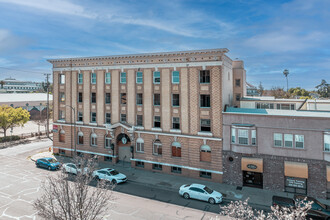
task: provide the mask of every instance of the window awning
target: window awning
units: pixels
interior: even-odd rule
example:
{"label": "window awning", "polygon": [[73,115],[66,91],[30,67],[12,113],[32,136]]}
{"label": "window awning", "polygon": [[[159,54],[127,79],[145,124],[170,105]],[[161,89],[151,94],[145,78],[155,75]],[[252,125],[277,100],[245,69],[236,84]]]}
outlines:
{"label": "window awning", "polygon": [[308,179],[308,167],[307,163],[303,163],[295,162],[285,161],[284,164],[284,170],[285,176],[301,178],[306,179]]}
{"label": "window awning", "polygon": [[327,168],[327,181],[330,182],[330,166],[325,167]]}
{"label": "window awning", "polygon": [[263,159],[261,158],[254,158],[242,157],[241,162],[241,168],[243,171],[247,171],[263,173]]}

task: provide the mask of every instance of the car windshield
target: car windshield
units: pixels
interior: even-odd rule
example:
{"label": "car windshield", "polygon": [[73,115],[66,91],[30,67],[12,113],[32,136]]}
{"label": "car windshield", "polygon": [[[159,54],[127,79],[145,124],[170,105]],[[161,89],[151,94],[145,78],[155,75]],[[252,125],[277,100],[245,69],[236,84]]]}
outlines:
{"label": "car windshield", "polygon": [[48,161],[48,162],[52,163],[56,163],[57,161],[53,158],[47,159]]}
{"label": "car windshield", "polygon": [[204,189],[207,193],[212,194],[213,192],[213,190],[207,187],[204,187]]}
{"label": "car windshield", "polygon": [[119,172],[115,170],[113,170],[109,173],[112,175],[116,175],[120,173]]}

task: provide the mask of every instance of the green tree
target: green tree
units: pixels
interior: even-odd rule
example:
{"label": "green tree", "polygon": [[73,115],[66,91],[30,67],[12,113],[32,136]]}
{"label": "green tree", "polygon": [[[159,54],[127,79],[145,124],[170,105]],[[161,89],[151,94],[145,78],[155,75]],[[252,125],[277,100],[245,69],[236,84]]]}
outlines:
{"label": "green tree", "polygon": [[297,87],[295,88],[290,88],[288,91],[291,97],[304,96],[309,96],[310,91],[309,93],[307,90],[300,88],[302,87]]}
{"label": "green tree", "polygon": [[257,90],[261,97],[262,95],[263,97],[264,89],[264,88],[261,82],[260,82]]}
{"label": "green tree", "polygon": [[4,133],[4,137],[6,138],[6,131],[11,127],[19,126],[23,126],[26,122],[28,122],[30,117],[30,113],[28,111],[21,108],[15,108],[4,105],[2,106],[0,106],[0,128],[3,129]]}
{"label": "green tree", "polygon": [[0,81],[1,89],[3,89],[3,87],[5,84],[5,82],[4,81]]}
{"label": "green tree", "polygon": [[324,98],[329,98],[330,96],[330,84],[327,83],[326,80],[322,79],[321,84],[317,85],[315,88],[319,89],[317,91],[320,96]]}

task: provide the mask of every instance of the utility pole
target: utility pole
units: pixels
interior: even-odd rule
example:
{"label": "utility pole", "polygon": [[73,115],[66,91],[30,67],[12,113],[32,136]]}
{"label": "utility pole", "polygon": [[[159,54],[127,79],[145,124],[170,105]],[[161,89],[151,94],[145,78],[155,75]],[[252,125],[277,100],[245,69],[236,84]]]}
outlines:
{"label": "utility pole", "polygon": [[49,76],[52,75],[48,73],[43,75],[47,76],[46,77],[46,81],[47,95],[47,129],[46,134],[49,139]]}

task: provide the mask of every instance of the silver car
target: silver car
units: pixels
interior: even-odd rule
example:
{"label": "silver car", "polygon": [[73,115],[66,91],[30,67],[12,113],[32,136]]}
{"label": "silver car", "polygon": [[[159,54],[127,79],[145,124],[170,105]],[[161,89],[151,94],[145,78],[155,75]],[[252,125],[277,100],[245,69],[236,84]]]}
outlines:
{"label": "silver car", "polygon": [[210,204],[221,203],[223,198],[222,194],[207,187],[207,186],[199,184],[190,184],[188,185],[183,185],[180,187],[179,194],[185,198],[185,199],[189,199],[190,198],[205,201],[209,202]]}

